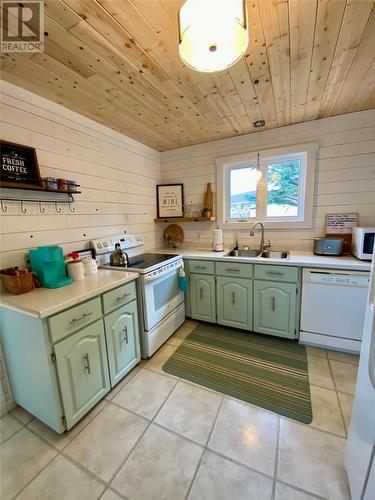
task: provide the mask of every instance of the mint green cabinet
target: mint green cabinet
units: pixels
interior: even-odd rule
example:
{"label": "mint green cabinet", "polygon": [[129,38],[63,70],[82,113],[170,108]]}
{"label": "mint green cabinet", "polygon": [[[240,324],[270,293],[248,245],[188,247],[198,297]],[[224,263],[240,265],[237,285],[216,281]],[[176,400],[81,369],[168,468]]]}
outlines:
{"label": "mint green cabinet", "polygon": [[213,275],[199,274],[190,274],[191,300],[191,314],[192,318],[209,322],[216,323],[216,311],[215,288],[215,279]]}
{"label": "mint green cabinet", "polygon": [[252,330],[252,280],[249,279],[224,277],[219,276],[216,283],[217,297],[217,322],[220,324],[247,330]]}
{"label": "mint green cabinet", "polygon": [[297,301],[297,285],[293,283],[276,282],[259,280],[254,280],[254,332],[262,333],[289,338],[296,338]]}
{"label": "mint green cabinet", "polygon": [[107,345],[109,366],[111,383],[112,387],[120,381],[140,360],[140,351],[137,305],[135,300],[130,303],[113,312],[105,317],[105,329]]}
{"label": "mint green cabinet", "polygon": [[65,414],[66,423],[68,430],[76,423],[110,390],[110,386],[103,319],[101,319],[91,325],[72,335],[54,346],[61,393]]}

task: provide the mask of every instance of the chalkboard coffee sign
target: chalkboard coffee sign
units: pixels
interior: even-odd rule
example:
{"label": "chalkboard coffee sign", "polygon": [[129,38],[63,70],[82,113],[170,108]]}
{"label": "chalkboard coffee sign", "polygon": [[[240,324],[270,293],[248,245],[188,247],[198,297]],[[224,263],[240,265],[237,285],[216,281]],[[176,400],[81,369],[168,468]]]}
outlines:
{"label": "chalkboard coffee sign", "polygon": [[1,166],[0,175],[0,187],[14,187],[25,188],[29,187],[38,188],[42,188],[43,184],[41,179],[38,162],[35,149],[30,147],[4,141],[0,141]]}

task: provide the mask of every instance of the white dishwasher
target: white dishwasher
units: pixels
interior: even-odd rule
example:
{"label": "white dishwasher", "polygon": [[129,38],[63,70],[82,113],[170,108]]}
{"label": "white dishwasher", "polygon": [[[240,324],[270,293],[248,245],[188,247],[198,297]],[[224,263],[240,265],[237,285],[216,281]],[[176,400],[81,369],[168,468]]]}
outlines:
{"label": "white dishwasher", "polygon": [[360,349],[370,276],[368,272],[304,268],[302,280],[301,324],[300,331],[300,342],[306,344],[314,346],[345,351],[359,354]]}

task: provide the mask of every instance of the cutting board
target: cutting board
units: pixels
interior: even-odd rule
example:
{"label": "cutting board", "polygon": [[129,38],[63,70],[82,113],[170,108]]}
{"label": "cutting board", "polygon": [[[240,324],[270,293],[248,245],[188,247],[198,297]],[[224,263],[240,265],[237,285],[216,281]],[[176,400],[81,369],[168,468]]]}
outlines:
{"label": "cutting board", "polygon": [[207,185],[207,189],[204,195],[203,204],[203,208],[211,211],[211,216],[213,212],[213,193],[211,189],[211,183],[208,183]]}

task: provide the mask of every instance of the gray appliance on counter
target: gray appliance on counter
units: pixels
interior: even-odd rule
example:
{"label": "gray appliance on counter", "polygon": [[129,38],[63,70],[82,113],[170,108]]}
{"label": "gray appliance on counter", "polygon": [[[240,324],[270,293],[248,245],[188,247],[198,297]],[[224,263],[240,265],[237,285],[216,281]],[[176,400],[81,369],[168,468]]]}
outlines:
{"label": "gray appliance on counter", "polygon": [[344,238],[322,237],[315,237],[314,240],[313,253],[317,255],[321,255],[340,256],[343,254],[344,244]]}

